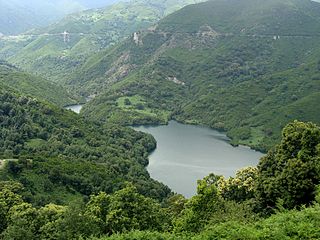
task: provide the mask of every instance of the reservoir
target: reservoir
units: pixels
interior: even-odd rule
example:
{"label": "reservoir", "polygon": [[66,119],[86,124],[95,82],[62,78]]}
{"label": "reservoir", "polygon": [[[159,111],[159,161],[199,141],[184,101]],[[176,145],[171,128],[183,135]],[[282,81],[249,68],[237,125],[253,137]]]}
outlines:
{"label": "reservoir", "polygon": [[244,146],[234,147],[229,144],[229,140],[224,133],[209,128],[197,126],[181,124],[171,120],[168,125],[152,127],[144,126],[136,127],[133,129],[152,134],[157,142],[157,149],[150,155],[149,160],[148,172],[150,173],[151,177],[169,186],[175,192],[180,193],[187,197],[190,197],[196,194],[197,179],[201,179],[211,173],[227,177],[234,176],[236,171],[241,168],[249,166],[256,166],[263,154]]}
{"label": "reservoir", "polygon": [[[84,105],[85,104],[77,104],[73,105],[65,106],[64,108],[68,110],[71,110],[76,113],[79,114]],[[94,98],[95,96],[96,95],[91,95],[85,98],[86,100],[86,102],[88,102]]]}

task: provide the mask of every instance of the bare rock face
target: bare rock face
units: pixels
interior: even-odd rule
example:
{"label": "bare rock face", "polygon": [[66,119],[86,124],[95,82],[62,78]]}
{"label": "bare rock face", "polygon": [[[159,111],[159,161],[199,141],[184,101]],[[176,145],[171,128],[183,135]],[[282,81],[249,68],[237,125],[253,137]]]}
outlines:
{"label": "bare rock face", "polygon": [[176,78],[178,77],[167,77],[167,80],[174,82],[176,84],[180,85],[185,86],[186,83],[178,79]]}
{"label": "bare rock face", "polygon": [[106,75],[108,84],[111,84],[116,82],[122,79],[127,76],[129,72],[133,69],[134,69],[134,65],[132,65],[129,63],[130,57],[130,53],[128,52],[126,52],[120,56],[117,61],[114,62],[111,68],[107,71],[105,75]]}
{"label": "bare rock face", "polygon": [[205,26],[201,26],[199,30],[198,35],[200,37],[208,37],[215,38],[219,36],[220,34],[213,29],[212,28],[212,27],[208,25],[203,25]]}

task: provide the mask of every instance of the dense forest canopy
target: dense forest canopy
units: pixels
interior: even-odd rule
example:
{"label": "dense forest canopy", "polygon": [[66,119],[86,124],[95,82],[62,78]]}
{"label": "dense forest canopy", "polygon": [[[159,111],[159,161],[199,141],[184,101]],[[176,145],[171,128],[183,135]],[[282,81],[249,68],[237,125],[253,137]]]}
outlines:
{"label": "dense forest canopy", "polygon": [[141,193],[160,199],[165,197],[171,192],[168,188],[150,179],[145,167],[148,163],[148,153],[155,148],[155,141],[152,136],[114,125],[104,126],[86,122],[74,113],[53,106],[32,98],[16,95],[1,89],[1,96],[0,111],[1,115],[0,142],[0,159],[6,159],[6,167],[2,172],[1,179],[6,181],[15,180],[25,185],[24,197],[36,205],[41,205],[45,203],[67,203],[72,199],[78,199],[102,191],[109,193],[121,188],[127,181],[134,182]]}
{"label": "dense forest canopy", "polygon": [[[320,161],[320,128],[312,123],[295,122],[290,124],[283,130],[282,141],[263,158],[257,168],[250,167],[238,171],[235,177],[227,178],[211,174],[198,182],[197,195],[188,200],[180,195],[166,195],[154,198],[139,193],[139,184],[127,182],[119,186],[119,190],[106,192],[101,187],[92,192],[83,184],[73,185],[76,176],[69,180],[60,178],[68,169],[64,167],[50,176],[41,192],[36,195],[45,196],[48,191],[52,193],[59,183],[61,197],[61,186],[65,185],[68,192],[74,194],[91,195],[83,201],[72,201],[75,196],[69,198],[69,205],[52,204],[53,196],[47,201],[31,198],[32,193],[26,193],[26,188],[34,192],[39,183],[32,180],[45,176],[45,167],[37,168],[39,159],[22,158],[8,161],[1,173],[3,179],[0,183],[0,230],[4,239],[73,239],[106,236],[101,239],[118,239],[225,239],[277,239],[283,238],[306,239],[319,239]],[[73,158],[65,161],[65,167],[72,162],[77,162],[77,168],[89,166]],[[87,172],[86,182],[90,181],[89,176],[98,174]],[[141,192],[150,193],[145,184]],[[61,164],[61,156],[54,164]],[[50,169],[55,171],[55,167],[51,164]],[[159,188],[156,192],[164,188],[157,184]],[[136,174],[131,181],[137,180]],[[116,184],[110,182],[110,187]],[[153,192],[156,183],[153,183]],[[93,182],[88,186],[94,186]]]}

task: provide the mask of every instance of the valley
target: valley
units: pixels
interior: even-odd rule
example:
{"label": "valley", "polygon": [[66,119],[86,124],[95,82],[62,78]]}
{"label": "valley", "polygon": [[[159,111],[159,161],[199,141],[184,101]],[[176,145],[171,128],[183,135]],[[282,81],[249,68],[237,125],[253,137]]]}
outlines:
{"label": "valley", "polygon": [[[305,0],[144,0],[113,1],[61,0],[56,2],[32,0],[22,8],[18,0],[0,4],[0,26],[0,239],[32,240],[36,239],[149,240],[170,239],[174,240],[249,239],[320,239],[320,33],[320,2]],[[13,10],[7,19],[7,9]],[[8,18],[13,27],[5,24]]]}
{"label": "valley", "polygon": [[[319,7],[317,3],[306,1],[283,2],[273,1],[261,4],[261,8],[271,8],[263,13],[265,17],[255,15],[254,11],[248,16],[241,15],[238,8],[245,12],[252,10],[255,1],[236,2],[229,8],[225,8],[223,1],[218,3],[210,2],[189,6],[161,20],[155,29],[143,31],[139,34],[141,44],[137,44],[132,37],[104,52],[92,56],[78,74],[81,78],[82,88],[84,92],[101,92],[98,97],[84,108],[83,115],[94,120],[116,122],[125,124],[150,123],[167,123],[170,118],[186,123],[201,124],[214,128],[225,130],[234,144],[244,144],[265,152],[279,140],[281,130],[286,123],[295,119],[319,123],[319,116],[316,105],[319,99],[318,56],[320,47],[317,29],[319,25],[319,17],[315,10]],[[142,111],[133,105],[129,108],[118,103],[125,98],[141,99],[139,106],[147,111]],[[280,9],[285,9],[291,20],[287,21]],[[304,19],[298,24],[295,19]],[[271,19],[277,19],[278,23],[273,23]],[[228,18],[231,14],[235,18]],[[296,8],[305,10],[296,11]]]}

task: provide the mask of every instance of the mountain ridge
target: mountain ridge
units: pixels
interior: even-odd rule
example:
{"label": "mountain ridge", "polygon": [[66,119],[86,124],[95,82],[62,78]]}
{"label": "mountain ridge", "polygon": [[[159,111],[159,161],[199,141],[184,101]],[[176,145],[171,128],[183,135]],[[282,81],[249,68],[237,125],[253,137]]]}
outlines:
{"label": "mountain ridge", "polygon": [[63,84],[67,81],[71,74],[82,66],[87,57],[108,47],[113,45],[134,32],[150,26],[169,13],[174,11],[188,4],[203,1],[201,0],[167,0],[163,1],[157,0],[157,4],[153,4],[149,1],[143,0],[133,0],[135,1],[117,3],[106,8],[91,10],[67,16],[65,19],[48,27],[32,31],[25,35],[16,36],[15,38],[9,38],[3,37],[0,41],[0,45],[6,46],[0,52],[0,58],[4,59],[18,66],[26,71],[35,73],[51,81]]}
{"label": "mountain ridge", "polygon": [[[170,15],[159,22],[156,28],[138,33],[138,37],[133,35],[110,50],[92,56],[88,61],[84,71],[77,72],[71,80],[70,85],[80,82],[84,92],[99,91],[101,94],[84,108],[84,115],[89,118],[111,121],[121,121],[125,124],[130,124],[160,122],[164,123],[171,118],[187,123],[204,124],[214,128],[227,130],[234,144],[243,144],[265,150],[274,144],[280,137],[281,128],[288,122],[297,118],[305,121],[312,120],[318,124],[319,120],[311,110],[316,106],[316,98],[307,98],[319,91],[318,66],[318,56],[320,49],[318,32],[320,15],[314,15],[320,4],[306,0],[302,1],[292,0],[281,2],[274,0],[263,1],[261,9],[269,9],[261,17],[259,9],[245,19],[240,10],[236,16],[233,12],[241,8],[236,4],[240,4],[244,12],[252,8],[252,0],[242,1],[232,1],[217,0],[188,6]],[[140,98],[145,110],[141,111],[132,106],[130,111],[119,104],[119,99],[126,98]],[[284,109],[299,100],[299,109],[290,108],[291,113],[274,114],[278,108]],[[233,22],[223,10],[233,8],[232,14],[239,25],[233,25]],[[273,23],[281,14],[280,21],[277,25],[267,24],[268,18]],[[280,36],[279,25],[288,30]],[[254,33],[251,26],[260,26],[258,31]],[[309,109],[304,115],[298,113],[303,109]],[[170,27],[171,19],[175,19],[174,24]],[[244,18],[240,24],[238,16]],[[262,119],[273,119],[268,123]],[[243,24],[250,26],[245,30]],[[310,26],[310,14],[313,20]],[[187,21],[194,23],[191,27]],[[230,34],[229,29],[236,31]],[[303,102],[311,107],[303,106]],[[202,16],[198,13],[203,10]],[[295,27],[298,20],[299,26]],[[282,16],[283,11],[287,14]],[[304,101],[305,96],[308,101]]]}

